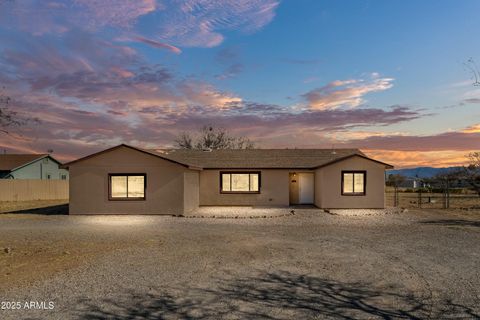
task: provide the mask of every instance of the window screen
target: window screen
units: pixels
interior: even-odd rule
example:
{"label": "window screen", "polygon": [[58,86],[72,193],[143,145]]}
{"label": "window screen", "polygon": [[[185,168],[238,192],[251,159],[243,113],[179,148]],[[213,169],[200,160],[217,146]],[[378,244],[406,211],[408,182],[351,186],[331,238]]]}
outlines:
{"label": "window screen", "polygon": [[221,173],[221,192],[234,193],[258,193],[260,190],[260,172],[243,172],[241,173]]}
{"label": "window screen", "polygon": [[144,174],[117,174],[113,175],[110,175],[110,199],[145,199],[145,178],[146,178]]}
{"label": "window screen", "polygon": [[347,195],[365,195],[366,172],[362,171],[361,172],[349,171],[343,171],[342,174],[342,194]]}

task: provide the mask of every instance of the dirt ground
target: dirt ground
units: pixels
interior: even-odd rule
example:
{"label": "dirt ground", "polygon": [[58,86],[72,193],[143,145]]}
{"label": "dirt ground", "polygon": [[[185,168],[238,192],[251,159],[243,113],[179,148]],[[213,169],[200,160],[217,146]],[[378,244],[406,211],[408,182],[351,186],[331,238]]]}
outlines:
{"label": "dirt ground", "polygon": [[[49,214],[28,214],[28,208],[22,214],[0,214],[0,302],[21,302],[19,310],[11,310],[11,304],[0,310],[0,319],[237,319],[241,318],[256,319],[397,319],[480,318],[480,213],[460,210],[411,210],[400,214],[352,216],[332,215],[316,209],[296,209],[295,214],[264,219],[212,219],[150,216],[72,216]],[[25,302],[37,302],[36,308],[25,308]],[[53,302],[54,309],[43,308]]]}

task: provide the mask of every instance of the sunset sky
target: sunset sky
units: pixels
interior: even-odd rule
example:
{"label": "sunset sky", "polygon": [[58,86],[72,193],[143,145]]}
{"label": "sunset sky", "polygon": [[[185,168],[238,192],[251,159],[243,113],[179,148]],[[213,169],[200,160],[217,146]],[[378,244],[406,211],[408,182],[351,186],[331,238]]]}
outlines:
{"label": "sunset sky", "polygon": [[150,148],[172,147],[175,136],[184,131],[194,131],[207,124],[226,128],[235,135],[249,136],[261,148],[327,148],[357,147],[374,157],[399,167],[430,166],[438,167],[463,164],[467,153],[480,150],[480,86],[474,86],[469,61],[471,57],[480,68],[480,1],[476,0],[282,0],[110,0],[40,1],[24,0],[0,0],[0,93],[12,97],[11,108],[23,117],[38,117],[41,121],[10,129],[11,134],[0,134],[0,147],[10,153],[45,152],[50,148],[59,160],[70,160],[121,143]]}

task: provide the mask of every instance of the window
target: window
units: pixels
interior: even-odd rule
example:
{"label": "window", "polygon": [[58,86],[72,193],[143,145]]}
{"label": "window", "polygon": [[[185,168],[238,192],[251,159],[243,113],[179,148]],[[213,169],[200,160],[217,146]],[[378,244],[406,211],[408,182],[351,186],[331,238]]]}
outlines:
{"label": "window", "polygon": [[366,185],[366,171],[342,171],[342,195],[365,195],[366,193],[365,189]]}
{"label": "window", "polygon": [[49,181],[51,179],[51,175],[49,174],[47,174],[46,177]]}
{"label": "window", "polygon": [[64,174],[61,175],[61,180],[66,180],[66,175]]}
{"label": "window", "polygon": [[221,193],[260,193],[260,172],[221,172],[220,177],[220,189]]}
{"label": "window", "polygon": [[146,178],[146,174],[109,174],[109,200],[145,200]]}

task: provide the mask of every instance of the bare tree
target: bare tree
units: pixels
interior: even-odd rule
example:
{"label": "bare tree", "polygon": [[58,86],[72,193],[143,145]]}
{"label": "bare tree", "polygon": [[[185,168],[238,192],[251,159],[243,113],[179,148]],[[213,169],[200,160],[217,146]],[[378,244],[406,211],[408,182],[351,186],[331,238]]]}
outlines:
{"label": "bare tree", "polygon": [[22,126],[32,122],[37,124],[41,122],[39,119],[35,117],[34,118],[23,115],[16,111],[12,110],[12,98],[5,93],[5,87],[0,88],[0,133],[6,134],[10,134],[10,128]]}
{"label": "bare tree", "polygon": [[183,149],[194,149],[193,139],[190,135],[186,133],[182,133],[180,136],[175,139],[175,143],[178,148]]}
{"label": "bare tree", "polygon": [[450,188],[461,185],[458,182],[462,180],[463,174],[463,169],[453,169],[442,172],[438,173],[432,177],[424,179],[424,182],[431,188],[443,189],[445,192],[449,192]]}
{"label": "bare tree", "polygon": [[467,155],[469,162],[468,166],[464,167],[462,171],[462,179],[480,196],[480,152],[473,152]]}
{"label": "bare tree", "polygon": [[251,140],[245,137],[235,137],[229,134],[225,128],[216,128],[212,126],[203,126],[197,134],[192,136],[190,133],[182,133],[175,139],[175,143],[178,148],[183,149],[205,150],[206,149],[212,150],[221,149],[253,149],[255,146]]}
{"label": "bare tree", "polygon": [[13,126],[19,126],[23,124],[23,121],[18,118],[18,114],[10,109],[11,99],[10,97],[0,92],[0,132],[7,134],[9,133],[8,129]]}
{"label": "bare tree", "polygon": [[399,186],[405,182],[406,181],[406,177],[400,174],[389,174],[386,183],[387,186],[394,187],[395,190],[397,190]]}
{"label": "bare tree", "polygon": [[466,62],[463,63],[464,66],[467,71],[471,74],[471,78],[474,86],[480,86],[480,70],[477,65],[474,59],[473,58],[469,58]]}

